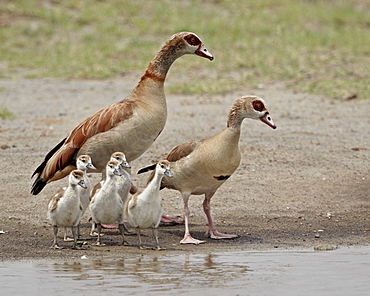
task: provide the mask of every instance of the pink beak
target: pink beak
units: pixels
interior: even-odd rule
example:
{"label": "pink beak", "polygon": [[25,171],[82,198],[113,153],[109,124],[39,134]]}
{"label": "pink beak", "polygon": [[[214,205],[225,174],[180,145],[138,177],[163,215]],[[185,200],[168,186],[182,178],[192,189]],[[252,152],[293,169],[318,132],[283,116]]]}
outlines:
{"label": "pink beak", "polygon": [[213,55],[209,52],[203,44],[201,44],[197,50],[195,52],[196,55],[209,59],[211,62],[214,58]]}
{"label": "pink beak", "polygon": [[277,127],[274,123],[271,117],[267,111],[264,116],[260,117],[260,120],[269,126],[274,129],[278,128]]}

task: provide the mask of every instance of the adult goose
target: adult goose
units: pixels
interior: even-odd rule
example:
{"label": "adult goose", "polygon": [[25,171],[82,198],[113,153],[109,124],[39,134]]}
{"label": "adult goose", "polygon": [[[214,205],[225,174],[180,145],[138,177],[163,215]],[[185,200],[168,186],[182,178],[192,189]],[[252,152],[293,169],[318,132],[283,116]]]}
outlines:
{"label": "adult goose", "polygon": [[143,192],[138,192],[129,199],[127,207],[125,209],[128,222],[130,226],[137,229],[137,231],[139,242],[139,248],[144,249],[141,238],[141,229],[146,228],[152,228],[156,243],[156,249],[159,250],[163,249],[159,246],[158,235],[158,228],[162,214],[161,198],[159,193],[161,182],[163,176],[172,177],[170,170],[170,164],[168,160],[159,161],[156,166],[153,178],[146,187]]}
{"label": "adult goose", "polygon": [[[228,116],[226,128],[209,138],[201,140],[196,140],[185,143],[174,148],[168,155],[166,159],[170,162],[173,177],[168,179],[165,175],[162,180],[161,187],[177,190],[181,192],[184,203],[185,233],[184,237],[180,243],[185,244],[199,244],[205,242],[194,238],[190,234],[188,225],[190,210],[189,212],[188,202],[190,195],[206,195],[203,204],[203,209],[208,221],[208,229],[206,234],[215,239],[233,238],[238,237],[237,235],[221,233],[217,231],[211,215],[210,200],[220,186],[233,174],[240,164],[241,156],[239,148],[239,141],[242,121],[246,118],[260,120],[275,129],[276,127],[271,118],[265,104],[264,100],[256,96],[244,96],[234,101]],[[149,170],[154,169],[154,165],[141,169],[138,173],[145,172]],[[154,174],[152,171],[151,179]]]}
{"label": "adult goose", "polygon": [[59,249],[60,248],[57,243],[57,238],[58,226],[65,227],[72,227],[73,239],[73,244],[72,248],[77,248],[77,241],[76,228],[80,221],[83,211],[82,204],[80,198],[83,191],[87,187],[84,181],[84,175],[82,171],[77,170],[73,170],[69,176],[69,184],[66,190],[60,195],[56,195],[51,198],[48,204],[48,216],[51,223],[53,227],[54,239],[53,244],[51,248]]}
{"label": "adult goose", "polygon": [[37,175],[30,192],[36,196],[44,187],[47,183],[66,177],[75,167],[75,159],[82,154],[87,154],[94,160],[94,164],[97,169],[96,172],[102,172],[112,153],[116,151],[123,151],[129,163],[144,153],[158,137],[165,125],[167,117],[167,109],[164,88],[164,82],[170,67],[176,59],[186,54],[195,54],[213,61],[213,57],[196,34],[189,32],[181,32],[172,36],[162,47],[151,62],[135,88],[126,98],[91,115],[72,130],[69,135],[53,148],[45,157],[44,161],[37,167],[32,176]]}

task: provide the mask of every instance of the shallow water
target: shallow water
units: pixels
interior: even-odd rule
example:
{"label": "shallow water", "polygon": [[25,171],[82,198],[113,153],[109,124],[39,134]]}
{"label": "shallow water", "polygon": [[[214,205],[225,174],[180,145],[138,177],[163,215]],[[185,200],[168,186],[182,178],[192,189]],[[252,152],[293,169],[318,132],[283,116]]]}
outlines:
{"label": "shallow water", "polygon": [[188,254],[168,256],[160,255],[155,258],[144,256],[133,259],[109,260],[99,260],[79,259],[74,262],[63,263],[37,262],[0,262],[0,287],[1,295],[77,295],[204,295],[364,295],[370,294],[370,246],[361,248],[345,248],[337,250],[316,252],[312,251],[279,251],[224,253],[220,254]]}

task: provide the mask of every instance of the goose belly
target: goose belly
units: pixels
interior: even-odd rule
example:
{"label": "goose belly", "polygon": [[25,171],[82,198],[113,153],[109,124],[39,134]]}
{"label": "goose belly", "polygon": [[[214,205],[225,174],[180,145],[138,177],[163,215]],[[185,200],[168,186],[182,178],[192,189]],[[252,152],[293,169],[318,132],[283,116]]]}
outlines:
{"label": "goose belly", "polygon": [[52,224],[64,227],[71,226],[75,226],[78,224],[82,214],[82,212],[80,209],[78,200],[71,200],[73,201],[63,202],[59,202],[57,207],[54,211],[50,212],[49,213],[49,218]]}
{"label": "goose belly", "polygon": [[129,224],[133,227],[146,228],[153,227],[157,227],[159,224],[162,213],[162,209],[160,203],[161,202],[157,203],[147,203],[139,205],[139,204],[133,209],[129,209]]}
{"label": "goose belly", "polygon": [[117,223],[115,222],[121,223],[123,220],[123,205],[118,195],[116,198],[108,199],[109,198],[99,199],[95,200],[90,206],[90,211],[92,215],[93,220],[97,223],[110,224]]}

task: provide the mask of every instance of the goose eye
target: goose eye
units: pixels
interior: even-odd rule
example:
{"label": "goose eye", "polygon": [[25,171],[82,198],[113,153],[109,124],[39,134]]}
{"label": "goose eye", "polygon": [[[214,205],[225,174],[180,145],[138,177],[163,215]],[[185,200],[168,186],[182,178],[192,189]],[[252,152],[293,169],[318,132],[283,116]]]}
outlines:
{"label": "goose eye", "polygon": [[184,37],[184,39],[191,45],[196,46],[202,43],[201,42],[196,36],[195,36],[191,34]]}
{"label": "goose eye", "polygon": [[261,101],[257,100],[256,100],[252,102],[253,107],[256,111],[263,112],[261,111],[265,110],[265,106],[264,105]]}

